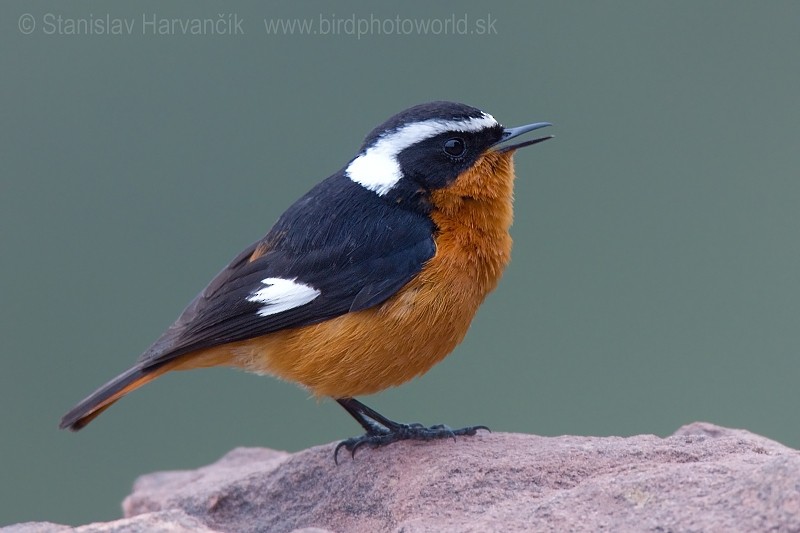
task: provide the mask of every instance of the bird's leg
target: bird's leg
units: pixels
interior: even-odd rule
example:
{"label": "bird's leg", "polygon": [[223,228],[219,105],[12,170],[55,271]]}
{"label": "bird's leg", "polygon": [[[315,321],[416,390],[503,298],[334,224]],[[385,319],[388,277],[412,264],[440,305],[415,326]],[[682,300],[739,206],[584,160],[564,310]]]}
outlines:
{"label": "bird's leg", "polygon": [[485,426],[471,426],[458,429],[452,429],[445,425],[437,425],[426,427],[418,423],[407,424],[394,422],[353,398],[345,398],[335,400],[367,431],[364,435],[344,440],[337,445],[334,455],[334,460],[338,465],[338,454],[340,449],[344,447],[354,457],[357,449],[364,445],[378,447],[402,440],[429,440],[445,438],[453,438],[464,435],[475,435],[478,429],[490,430]]}

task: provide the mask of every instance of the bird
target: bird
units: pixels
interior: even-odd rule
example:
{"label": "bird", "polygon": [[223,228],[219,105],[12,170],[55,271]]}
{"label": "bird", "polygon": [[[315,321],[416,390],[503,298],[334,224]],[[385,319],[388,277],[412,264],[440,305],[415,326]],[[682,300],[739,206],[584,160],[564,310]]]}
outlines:
{"label": "bird", "polygon": [[461,343],[479,306],[497,285],[510,257],[512,242],[509,232],[513,216],[514,152],[553,137],[549,135],[509,145],[507,141],[552,124],[542,121],[508,129],[481,109],[457,102],[436,101],[413,106],[393,116],[369,132],[355,156],[344,167],[319,183],[286,210],[263,238],[243,250],[194,298],[171,326],[125,371],[92,393],[63,416],[60,426],[77,432],[125,395],[167,372],[219,366],[232,367],[293,382],[320,398],[332,398],[356,420],[366,433],[339,442],[333,455],[337,462],[341,447],[354,454],[362,446],[377,447],[404,440],[432,440],[474,434],[486,425],[453,429],[445,425],[426,426],[392,421],[356,399],[403,383],[425,373]]}

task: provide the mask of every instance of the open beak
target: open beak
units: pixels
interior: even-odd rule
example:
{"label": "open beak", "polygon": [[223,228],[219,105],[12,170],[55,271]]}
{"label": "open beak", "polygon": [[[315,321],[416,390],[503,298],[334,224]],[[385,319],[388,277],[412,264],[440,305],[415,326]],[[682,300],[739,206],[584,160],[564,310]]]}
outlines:
{"label": "open beak", "polygon": [[[513,128],[505,128],[501,137],[492,147],[496,147],[500,144],[517,137],[528,132],[550,126],[552,124],[545,122],[540,122]],[[542,137],[514,144],[502,146],[495,148],[498,152],[503,152],[512,151],[527,146],[539,143],[554,137],[551,135],[548,136]]]}

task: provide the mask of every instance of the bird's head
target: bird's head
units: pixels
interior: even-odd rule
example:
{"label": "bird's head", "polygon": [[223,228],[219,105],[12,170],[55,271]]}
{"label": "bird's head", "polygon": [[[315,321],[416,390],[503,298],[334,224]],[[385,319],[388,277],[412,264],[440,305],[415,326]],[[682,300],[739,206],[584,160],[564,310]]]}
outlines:
{"label": "bird's head", "polygon": [[453,186],[459,179],[484,162],[485,156],[502,154],[509,159],[514,150],[546,140],[549,136],[510,145],[502,144],[524,133],[551,125],[545,121],[514,128],[505,128],[491,115],[473,107],[458,103],[439,101],[415,106],[398,113],[373,130],[366,138],[359,152],[346,168],[346,174],[353,181],[391,201],[414,205],[428,198],[432,192]]}

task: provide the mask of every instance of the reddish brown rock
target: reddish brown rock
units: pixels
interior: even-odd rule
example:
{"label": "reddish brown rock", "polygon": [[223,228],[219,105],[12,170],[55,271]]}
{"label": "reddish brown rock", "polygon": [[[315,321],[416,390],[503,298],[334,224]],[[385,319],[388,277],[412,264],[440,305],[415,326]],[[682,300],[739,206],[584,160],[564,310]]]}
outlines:
{"label": "reddish brown rock", "polygon": [[515,434],[483,434],[455,442],[399,443],[380,449],[361,449],[354,460],[340,456],[340,466],[333,464],[333,444],[290,454],[264,449],[235,449],[214,464],[192,471],[153,473],[139,478],[123,505],[127,519],[105,524],[94,524],[78,531],[147,531],[153,520],[169,519],[177,532],[204,527],[214,531],[294,531],[309,528],[332,531],[599,531],[800,531],[800,452],[748,432],[698,423],[683,427],[670,437],[543,437]]}

